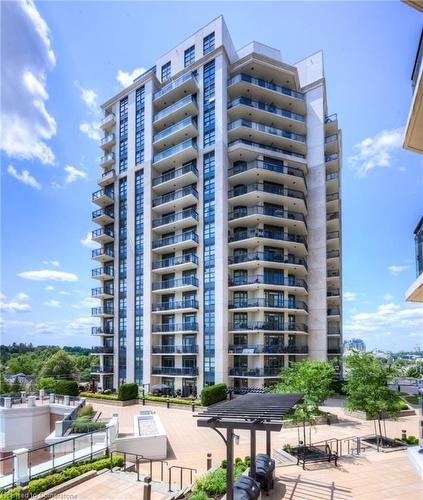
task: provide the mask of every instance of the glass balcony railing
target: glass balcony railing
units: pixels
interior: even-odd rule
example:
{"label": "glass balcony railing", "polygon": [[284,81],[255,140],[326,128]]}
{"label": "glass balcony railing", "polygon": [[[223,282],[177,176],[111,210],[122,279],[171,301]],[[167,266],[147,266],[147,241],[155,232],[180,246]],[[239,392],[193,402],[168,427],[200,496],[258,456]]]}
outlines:
{"label": "glass balcony railing", "polygon": [[152,367],[152,375],[179,376],[198,376],[198,368],[185,368],[165,367]]}
{"label": "glass balcony railing", "polygon": [[336,134],[329,136],[325,137],[325,144],[327,144],[332,143],[337,141],[337,134]]}
{"label": "glass balcony railing", "polygon": [[101,120],[100,125],[102,127],[103,127],[114,122],[115,120],[115,114],[113,113],[109,113]]}
{"label": "glass balcony railing", "polygon": [[234,354],[241,354],[245,355],[252,354],[308,354],[308,345],[257,345],[239,344],[234,345],[228,345],[228,352]]}
{"label": "glass balcony railing", "polygon": [[101,256],[107,256],[113,258],[114,258],[114,250],[115,249],[107,247],[109,248],[100,248],[92,250],[92,258],[95,258]]}
{"label": "glass balcony railing", "polygon": [[111,208],[102,208],[92,212],[92,219],[98,218],[99,217],[103,215],[106,215],[112,218],[114,218],[114,210]]}
{"label": "glass balcony railing", "polygon": [[191,195],[198,199],[198,192],[194,186],[187,186],[183,188],[166,194],[154,199],[152,204],[154,208],[160,205],[180,199],[186,196]]}
{"label": "glass balcony railing", "polygon": [[152,332],[163,333],[179,332],[183,331],[198,332],[198,322],[188,321],[190,322],[175,323],[165,324],[152,324]]}
{"label": "glass balcony railing", "polygon": [[338,326],[328,326],[327,331],[328,334],[333,335],[340,335],[341,333],[340,327]]}
{"label": "glass balcony railing", "polygon": [[340,235],[339,231],[332,231],[327,233],[327,240],[336,239],[340,237]]}
{"label": "glass balcony railing", "polygon": [[174,223],[178,221],[193,217],[198,222],[198,214],[195,210],[190,208],[179,212],[161,217],[153,220],[152,225],[153,229],[163,225]]}
{"label": "glass balcony railing", "polygon": [[187,81],[191,80],[191,79],[198,83],[196,75],[192,72],[193,73],[186,73],[179,78],[175,80],[174,80],[166,85],[161,89],[154,93],[154,100],[164,95],[178,87]]}
{"label": "glass balcony railing", "polygon": [[230,221],[245,217],[251,215],[262,215],[280,218],[280,219],[284,219],[300,221],[306,223],[304,215],[300,213],[279,209],[273,208],[274,207],[258,206],[259,205],[251,207],[240,207],[230,212],[228,216]]}
{"label": "glass balcony railing", "polygon": [[244,105],[272,113],[276,115],[295,120],[305,122],[305,116],[277,107],[273,105],[257,101],[243,97],[239,97],[234,99],[228,103],[228,109],[232,108],[239,105]]}
{"label": "glass balcony railing", "polygon": [[108,163],[114,161],[115,161],[115,153],[113,152],[109,153],[108,153],[100,157],[100,164]]}
{"label": "glass balcony railing", "polygon": [[198,264],[198,259],[197,255],[193,254],[182,255],[177,257],[173,257],[156,261],[153,261],[152,269],[160,269],[168,267],[172,267],[188,263]]}
{"label": "glass balcony railing", "polygon": [[192,231],[188,231],[190,232],[183,233],[176,235],[163,238],[157,240],[153,240],[153,245],[152,243],[153,250],[164,246],[173,245],[183,242],[188,241],[192,241],[198,243],[199,241],[198,235]]}
{"label": "glass balcony railing", "polygon": [[340,295],[340,289],[328,289],[327,292],[327,297],[339,297]]}
{"label": "glass balcony railing", "polygon": [[102,275],[106,275],[112,277],[114,276],[114,268],[112,267],[101,267],[92,270],[92,277],[100,276]]}
{"label": "glass balcony railing", "polygon": [[334,154],[326,155],[325,156],[325,162],[329,162],[332,161],[337,160],[339,156],[338,153],[332,153]]}
{"label": "glass balcony railing", "polygon": [[305,136],[298,134],[293,133],[280,129],[263,124],[244,119],[240,119],[232,122],[228,124],[228,130],[232,130],[241,127],[245,127],[280,137],[305,143]]}
{"label": "glass balcony railing", "polygon": [[304,200],[305,202],[305,194],[300,191],[288,188],[282,185],[278,185],[262,183],[255,183],[251,184],[241,185],[229,190],[228,195],[229,198],[233,198],[239,196],[252,192],[257,191],[289,197]]}
{"label": "glass balcony railing", "polygon": [[92,366],[91,367],[91,373],[105,373],[110,374],[114,372],[113,367],[114,366],[106,366],[94,365]]}
{"label": "glass balcony railing", "polygon": [[97,287],[92,289],[91,294],[92,297],[98,297],[98,296],[107,294],[108,295],[113,295],[114,293],[113,285],[109,287]]}
{"label": "glass balcony railing", "polygon": [[333,194],[328,194],[326,197],[326,201],[328,202],[335,201],[339,199],[339,193],[331,193]]}
{"label": "glass balcony railing", "polygon": [[114,314],[113,310],[113,306],[109,307],[99,307],[91,308],[91,314],[92,316],[107,315],[112,315]]}
{"label": "glass balcony railing", "polygon": [[91,348],[91,353],[96,354],[113,354],[114,351],[112,346],[97,346]]}
{"label": "glass balcony railing", "polygon": [[338,250],[331,250],[327,252],[327,258],[336,258],[340,256],[340,251]]}
{"label": "glass balcony railing", "polygon": [[229,302],[228,307],[230,309],[236,309],[254,307],[280,308],[287,309],[298,309],[308,311],[308,308],[306,303],[302,301],[288,300],[280,300],[269,298],[247,298],[245,299],[239,299]]}
{"label": "glass balcony railing", "polygon": [[281,372],[285,367],[281,366],[279,367],[255,368],[230,368],[228,372],[229,376],[244,377],[279,377]]}
{"label": "glass balcony railing", "polygon": [[307,290],[308,288],[306,281],[302,279],[299,279],[277,275],[252,275],[250,276],[242,276],[230,277],[228,281],[228,286],[235,286],[254,285],[259,284],[280,286],[295,287],[301,287]]}
{"label": "glass balcony railing", "polygon": [[240,144],[242,144],[256,148],[287,155],[298,158],[305,159],[306,155],[288,150],[284,149],[255,142],[244,139],[238,139],[229,143],[228,142],[228,147]]}
{"label": "glass balcony railing", "polygon": [[271,252],[252,252],[238,255],[228,256],[228,264],[237,264],[241,263],[258,261],[267,262],[271,262],[285,264],[301,265],[307,268],[307,263],[305,259],[279,253]]}
{"label": "glass balcony railing", "polygon": [[198,171],[194,163],[190,163],[172,171],[167,172],[157,177],[153,178],[152,183],[153,187],[158,185],[178,178],[188,173],[194,173],[198,178]]}
{"label": "glass balcony railing", "polygon": [[327,313],[328,316],[335,316],[340,315],[341,312],[339,307],[335,307],[331,308],[328,308]]}
{"label": "glass balcony railing", "polygon": [[101,146],[102,146],[108,143],[116,141],[115,140],[115,134],[113,133],[111,134],[109,134],[102,138],[100,142]]}
{"label": "glass balcony railing", "polygon": [[301,100],[305,100],[304,94],[299,92],[262,79],[259,79],[243,73],[234,76],[233,78],[229,79],[227,85],[230,86],[241,81],[243,81],[264,88]]}
{"label": "glass balcony railing", "polygon": [[261,169],[282,174],[298,177],[305,179],[305,173],[300,169],[284,165],[273,163],[268,161],[260,160],[256,160],[251,162],[240,162],[228,170],[228,176],[230,177],[250,170],[257,169]]}
{"label": "glass balcony railing", "polygon": [[167,137],[172,134],[189,126],[192,125],[196,127],[197,125],[196,119],[193,117],[189,117],[177,123],[176,124],[166,128],[153,136],[153,142],[156,142],[162,139]]}
{"label": "glass balcony railing", "polygon": [[335,113],[331,115],[325,117],[325,123],[332,123],[337,121],[337,114]]}
{"label": "glass balcony railing", "polygon": [[308,332],[308,328],[306,324],[300,323],[285,322],[281,321],[242,321],[244,320],[231,323],[229,323],[228,327],[230,331],[247,331],[252,330],[275,331],[297,331]]}
{"label": "glass balcony railing", "polygon": [[235,232],[229,236],[229,242],[241,241],[246,239],[253,238],[265,238],[279,241],[283,241],[303,244],[307,249],[307,242],[304,236],[292,234],[281,231],[277,231],[262,229],[252,229],[254,228]]}
{"label": "glass balcony railing", "polygon": [[114,237],[114,230],[111,228],[106,228],[102,227],[92,231],[92,239],[94,239],[103,236],[108,236],[112,238]]}
{"label": "glass balcony railing", "polygon": [[152,310],[156,312],[183,309],[198,309],[199,305],[198,300],[194,299],[185,299],[187,300],[177,301],[173,300],[156,304],[153,304]]}
{"label": "glass balcony railing", "polygon": [[326,175],[326,179],[327,181],[331,181],[338,180],[339,177],[338,172],[333,172]]}
{"label": "glass balcony railing", "polygon": [[189,277],[184,277],[180,279],[175,279],[165,280],[153,283],[152,289],[155,290],[170,289],[183,287],[190,286],[199,287],[199,279],[193,276],[187,276]]}
{"label": "glass balcony railing", "polygon": [[92,327],[91,330],[91,334],[94,335],[114,335],[114,330],[112,326],[108,327]]}
{"label": "glass balcony railing", "polygon": [[100,189],[92,194],[92,200],[93,202],[98,199],[104,197],[108,197],[112,199],[113,201],[114,197],[114,194],[112,190],[104,189]]}
{"label": "glass balcony railing", "polygon": [[158,346],[152,346],[152,353],[155,354],[198,354],[198,345],[160,345]]}
{"label": "glass balcony railing", "polygon": [[186,106],[192,103],[192,104],[197,105],[196,99],[194,95],[188,95],[162,110],[154,115],[153,122],[157,121]]}
{"label": "glass balcony railing", "polygon": [[175,154],[185,150],[192,147],[197,151],[197,145],[195,139],[189,139],[177,145],[167,149],[155,155],[153,159],[153,163],[156,163],[165,159]]}

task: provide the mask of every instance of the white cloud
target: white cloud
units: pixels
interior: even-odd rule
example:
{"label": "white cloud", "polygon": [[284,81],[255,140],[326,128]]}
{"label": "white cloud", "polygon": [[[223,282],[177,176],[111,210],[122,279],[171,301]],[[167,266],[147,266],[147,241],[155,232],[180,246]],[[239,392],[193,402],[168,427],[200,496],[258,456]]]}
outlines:
{"label": "white cloud", "polygon": [[38,159],[45,164],[54,164],[55,156],[52,149],[45,143],[56,134],[56,121],[49,113],[45,105],[48,98],[48,93],[46,87],[46,73],[54,67],[57,62],[52,48],[48,25],[41,16],[32,0],[21,1],[2,2],[2,39],[9,41],[3,44],[1,71],[2,87],[1,91],[2,111],[0,118],[0,149],[4,150],[8,156],[20,159]]}
{"label": "white cloud", "polygon": [[354,292],[347,292],[349,291],[345,292],[344,291],[343,296],[344,300],[350,302],[355,301],[357,297],[357,294]]}
{"label": "white cloud", "polygon": [[59,294],[64,295],[70,295],[70,292],[64,291],[60,291]]}
{"label": "white cloud", "polygon": [[76,304],[72,305],[73,308],[89,308],[98,306],[99,303],[98,300],[90,296],[88,296],[86,297]]}
{"label": "white cloud", "polygon": [[98,96],[94,90],[82,87],[78,81],[75,81],[74,83],[76,87],[80,90],[81,94],[81,98],[88,107],[94,110],[96,110],[97,106],[97,102]]}
{"label": "white cloud", "polygon": [[53,291],[54,289],[55,288],[51,285],[47,285],[45,288],[46,291]]}
{"label": "white cloud", "polygon": [[65,172],[68,174],[65,180],[66,183],[72,183],[79,179],[86,179],[88,175],[85,171],[79,170],[74,167],[75,166],[68,165],[64,167]]}
{"label": "white cloud", "polygon": [[388,268],[392,275],[397,275],[400,273],[405,271],[411,267],[410,265],[392,265]]}
{"label": "white cloud", "polygon": [[385,302],[389,302],[393,301],[394,298],[392,294],[387,293],[385,294],[384,294],[383,298]]}
{"label": "white cloud", "polygon": [[37,281],[45,281],[49,280],[58,281],[73,282],[78,281],[78,277],[76,274],[67,272],[52,270],[40,270],[38,271],[30,271],[18,273],[18,277],[19,276],[26,279]]}
{"label": "white cloud", "polygon": [[95,249],[99,247],[99,244],[93,241],[92,240],[92,236],[90,231],[89,231],[86,236],[86,237],[81,239],[80,242],[82,245],[88,248]]}
{"label": "white cloud", "polygon": [[392,160],[392,153],[397,149],[401,149],[403,141],[404,127],[391,130],[383,130],[372,137],[368,137],[353,147],[358,152],[349,159],[351,166],[356,170],[358,175],[362,177],[377,167],[390,167]]}
{"label": "white cloud", "polygon": [[35,189],[40,190],[41,188],[41,184],[32,176],[30,174],[28,170],[23,170],[20,174],[17,170],[13,165],[9,165],[7,169],[7,172],[12,176],[24,184],[28,185],[34,188]]}
{"label": "white cloud", "polygon": [[122,70],[118,70],[118,72],[116,76],[116,78],[123,88],[125,88],[131,85],[132,84],[134,79],[142,74],[146,71],[145,68],[141,67],[140,68],[136,68],[130,73]]}
{"label": "white cloud", "polygon": [[29,297],[26,293],[22,292],[21,292],[17,294],[16,299],[19,301],[25,301],[29,299]]}
{"label": "white cloud", "polygon": [[44,305],[49,306],[47,307],[52,307],[57,308],[61,306],[59,301],[53,299],[45,302],[44,301]]}
{"label": "white cloud", "polygon": [[1,300],[0,303],[0,310],[13,313],[27,312],[31,311],[31,307],[27,304],[23,304],[19,302],[15,301],[8,302],[8,303]]}
{"label": "white cloud", "polygon": [[60,262],[56,260],[50,260],[52,261],[46,260],[42,262],[44,263],[42,264],[47,265],[51,265],[55,267],[60,267]]}
{"label": "white cloud", "polygon": [[54,181],[53,180],[50,184],[51,188],[54,189],[61,189],[64,187],[58,183]]}
{"label": "white cloud", "polygon": [[100,140],[100,124],[101,123],[93,121],[95,122],[87,122],[81,123],[79,127],[80,131],[87,135],[88,137],[89,138],[93,140],[98,141]]}

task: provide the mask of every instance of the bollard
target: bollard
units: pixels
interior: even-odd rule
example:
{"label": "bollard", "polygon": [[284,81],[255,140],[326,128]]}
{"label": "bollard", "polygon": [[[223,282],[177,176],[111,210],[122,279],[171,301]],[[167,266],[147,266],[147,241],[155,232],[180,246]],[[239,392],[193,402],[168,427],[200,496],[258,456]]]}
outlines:
{"label": "bollard", "polygon": [[168,410],[170,407],[170,402],[169,397],[166,402]]}
{"label": "bollard", "polygon": [[150,476],[146,476],[144,479],[143,492],[143,500],[151,500],[151,478]]}
{"label": "bollard", "polygon": [[211,453],[207,453],[207,466],[206,470],[210,470],[212,467],[212,455]]}
{"label": "bollard", "polygon": [[406,440],[407,438],[407,431],[405,430],[400,431],[402,432],[402,436],[401,438],[402,440]]}
{"label": "bollard", "polygon": [[195,412],[195,403],[193,402],[191,403],[192,411],[193,412]]}
{"label": "bollard", "polygon": [[144,395],[143,395],[142,401],[142,405],[145,406],[145,400],[146,402],[145,397]]}

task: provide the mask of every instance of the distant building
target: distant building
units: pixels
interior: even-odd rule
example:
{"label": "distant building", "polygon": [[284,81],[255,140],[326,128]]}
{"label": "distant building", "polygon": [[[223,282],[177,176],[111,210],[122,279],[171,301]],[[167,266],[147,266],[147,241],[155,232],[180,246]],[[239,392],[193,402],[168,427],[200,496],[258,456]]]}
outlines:
{"label": "distant building", "polygon": [[352,339],[349,339],[344,341],[344,352],[351,350],[356,350],[362,352],[366,352],[366,347],[365,343],[362,339],[356,338]]}
{"label": "distant building", "polygon": [[416,279],[409,288],[406,292],[406,301],[413,302],[423,302],[423,217],[422,217],[416,227],[414,233],[416,253]]}
{"label": "distant building", "polygon": [[21,373],[17,373],[19,374],[11,375],[6,375],[5,378],[7,382],[11,384],[17,379],[18,381],[24,389],[26,389],[30,388],[31,384],[35,382],[36,378],[36,377],[29,375],[28,375]]}

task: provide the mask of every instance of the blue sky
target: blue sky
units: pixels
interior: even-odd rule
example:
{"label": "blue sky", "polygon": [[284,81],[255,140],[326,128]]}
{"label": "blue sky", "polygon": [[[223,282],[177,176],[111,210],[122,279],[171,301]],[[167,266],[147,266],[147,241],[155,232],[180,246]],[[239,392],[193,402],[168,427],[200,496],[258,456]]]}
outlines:
{"label": "blue sky", "polygon": [[2,229],[2,343],[25,341],[37,344],[92,345],[90,307],[98,304],[89,297],[94,284],[90,277],[92,264],[87,233],[92,229],[90,195],[95,190],[98,173],[98,105],[110,97],[143,68],[149,68],[159,56],[218,15],[223,13],[235,45],[238,49],[253,39],[280,49],[284,61],[291,64],[320,49],[324,52],[330,114],[337,111],[343,134],[343,250],[345,337],[361,336],[370,348],[409,349],[423,344],[423,306],[404,303],[404,293],[415,277],[413,230],[423,212],[423,157],[401,149],[402,135],[411,102],[410,78],[422,25],[421,14],[399,2],[305,2],[210,2],[37,2],[2,2],[2,126],[1,149]]}

